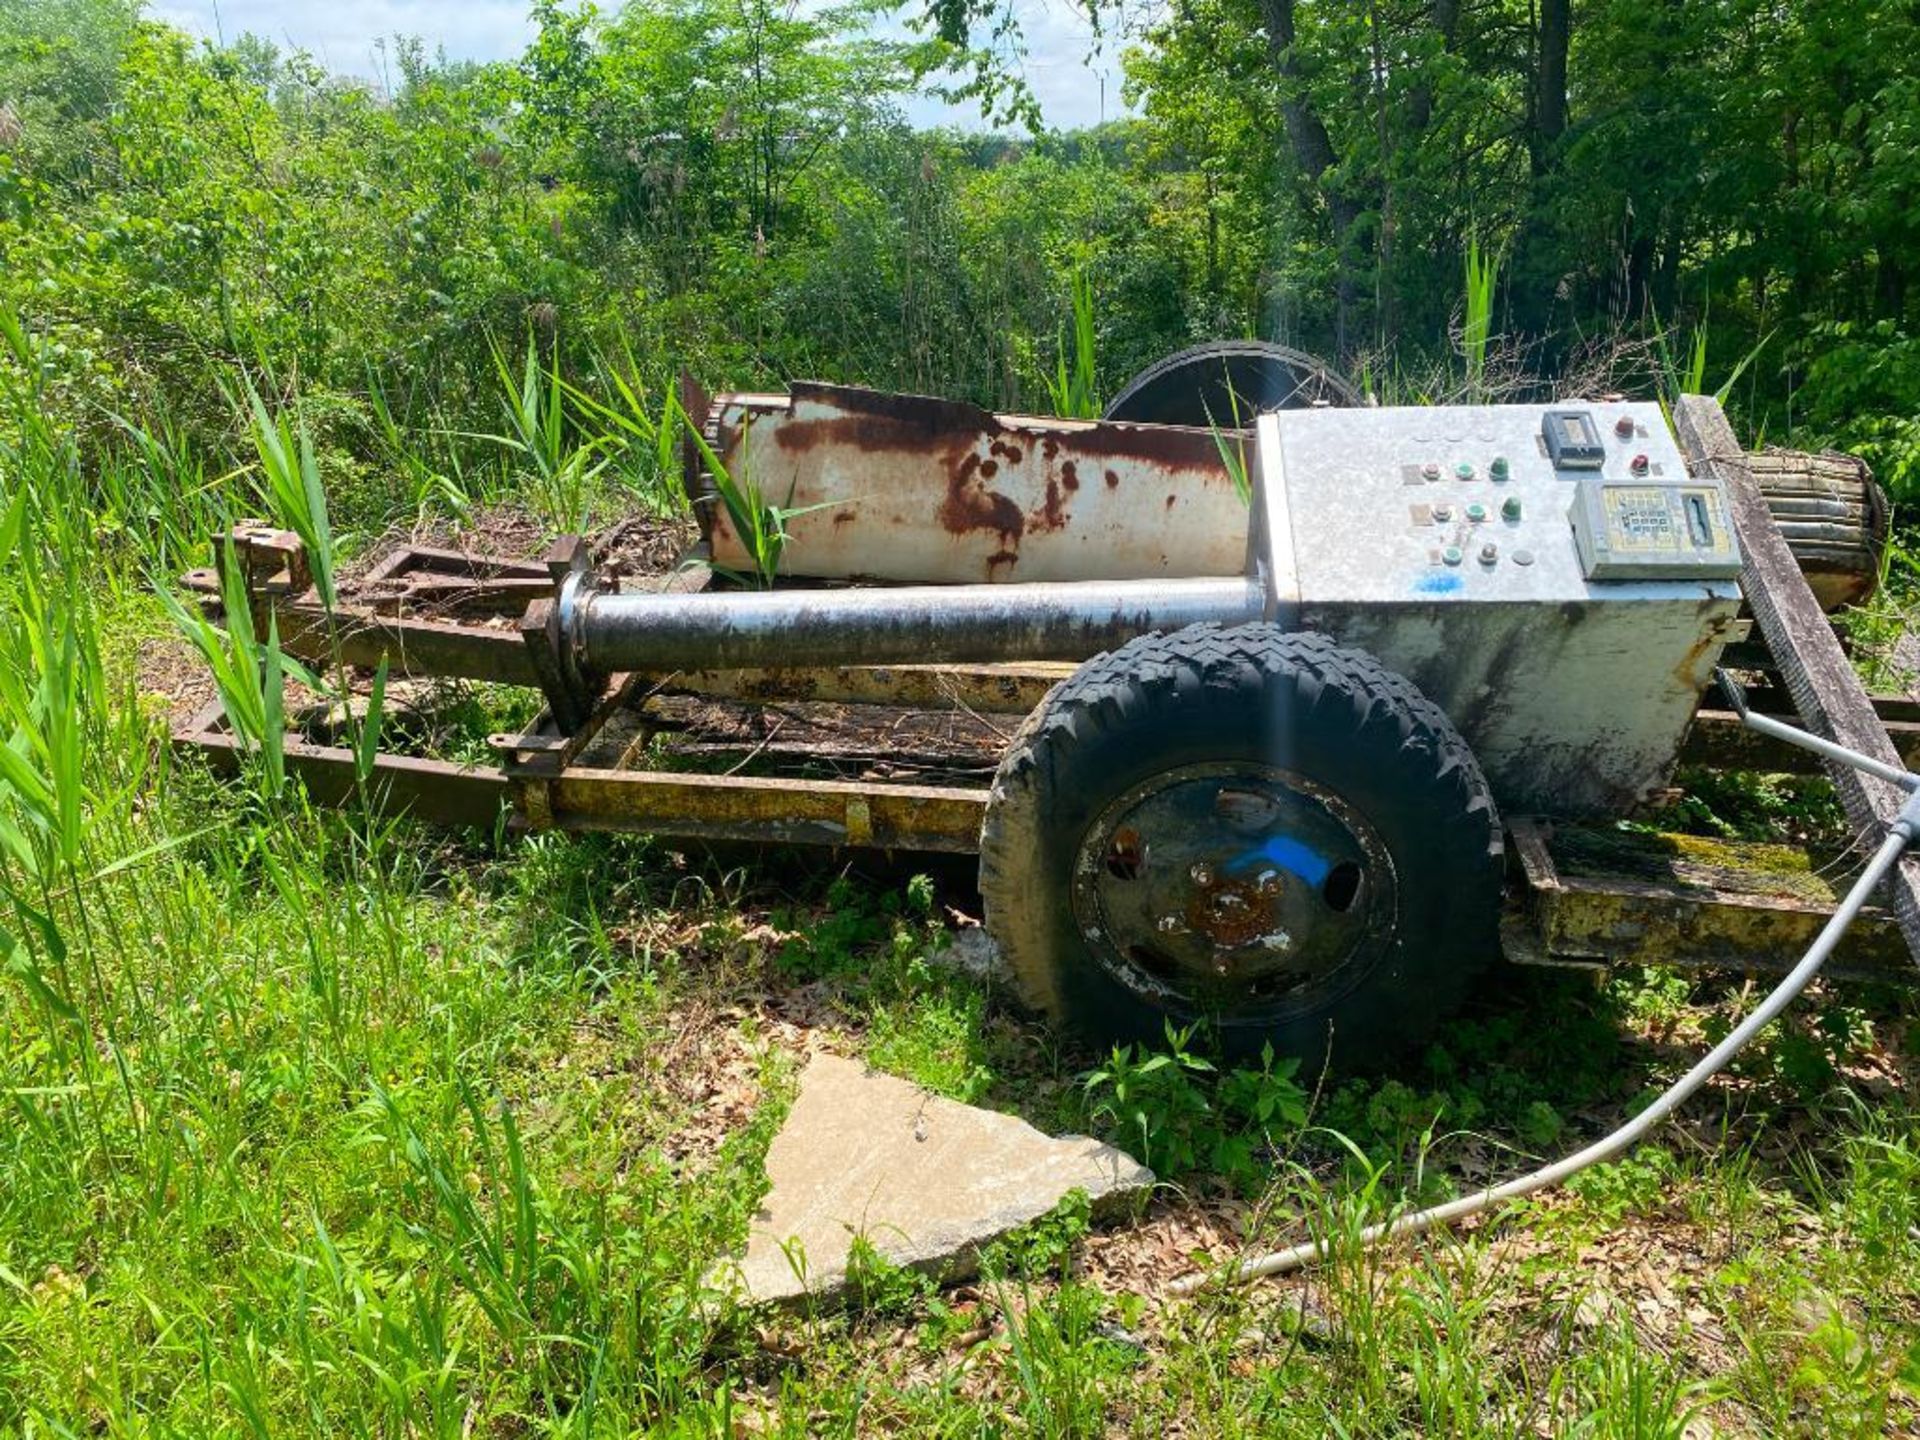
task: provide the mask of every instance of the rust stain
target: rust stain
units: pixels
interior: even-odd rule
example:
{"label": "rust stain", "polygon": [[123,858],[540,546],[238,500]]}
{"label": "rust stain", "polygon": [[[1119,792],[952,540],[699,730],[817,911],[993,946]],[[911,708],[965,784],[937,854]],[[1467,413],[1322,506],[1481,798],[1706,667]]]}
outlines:
{"label": "rust stain", "polygon": [[1106,422],[1059,435],[1062,450],[1093,461],[1117,456],[1133,459],[1171,471],[1199,470],[1218,473],[1224,469],[1210,432],[1183,427],[1134,425]]}
{"label": "rust stain", "polygon": [[980,435],[998,435],[1006,428],[989,412],[963,402],[796,381],[789,389],[793,408],[809,403],[839,412],[826,419],[779,419],[774,434],[782,451],[802,455],[829,444],[868,453],[902,449],[923,454],[929,450],[973,443]]}
{"label": "rust stain", "polygon": [[946,495],[938,514],[939,522],[950,534],[961,535],[974,530],[988,530],[1000,533],[1004,549],[1016,549],[1026,523],[1020,507],[1009,497],[988,489],[979,479],[980,457],[969,450],[957,463],[949,461]]}
{"label": "rust stain", "polygon": [[1059,481],[1049,476],[1046,482],[1044,502],[1039,510],[1028,518],[1031,528],[1036,531],[1054,531],[1063,528],[1067,519],[1064,495]]}
{"label": "rust stain", "polygon": [[[743,462],[752,447],[769,473],[791,474],[801,504],[874,493],[875,504],[840,508],[796,523],[797,551],[820,573],[844,576],[867,571],[915,573],[928,566],[964,565],[951,579],[977,579],[985,561],[989,577],[1006,578],[1028,535],[1054,535],[1073,525],[1078,491],[1097,474],[1116,501],[1126,479],[1151,487],[1136,493],[1169,495],[1168,511],[1184,496],[1204,510],[1230,488],[1212,435],[1191,429],[994,414],[969,404],[801,382],[784,402],[777,397],[742,396],[720,452],[725,463]],[[898,561],[868,550],[866,537],[886,549],[882,534],[888,525],[909,526],[930,540],[903,541]],[[1049,551],[1044,559],[1028,553],[1023,568],[1040,575],[1084,563]],[[1142,568],[1165,567],[1164,545],[1142,541]],[[725,554],[738,544],[721,515],[713,527]],[[1126,559],[1114,554],[1094,563],[1124,567]],[[751,412],[753,425],[738,424],[738,414]]]}
{"label": "rust stain", "polygon": [[[1125,457],[1171,471],[1220,471],[1222,467],[1211,434],[1191,428],[1103,422],[1072,429],[1052,429],[1044,418],[1011,417],[1011,422],[968,403],[798,381],[791,386],[791,410],[813,405],[832,413],[809,420],[790,414],[774,419],[777,443],[784,452],[805,453],[830,443],[868,452],[900,448],[919,453],[987,440],[989,455],[1012,466],[1022,464],[1028,446],[1037,444],[1042,458],[1052,462],[1063,452],[1083,458]],[[730,424],[719,432],[724,450],[740,437]]]}
{"label": "rust stain", "polygon": [[1717,625],[1690,646],[1685,656],[1673,669],[1671,673],[1676,687],[1684,691],[1699,691],[1708,680],[1708,667],[1705,663],[1710,653],[1716,652],[1724,641],[1724,634]]}
{"label": "rust stain", "polygon": [[1165,499],[1165,508],[1169,510],[1173,508],[1176,503],[1177,495],[1170,492]]}
{"label": "rust stain", "polygon": [[1186,916],[1189,927],[1220,945],[1238,947],[1249,944],[1258,936],[1272,929],[1277,919],[1273,897],[1262,893],[1255,880],[1222,880],[1205,889],[1196,889],[1189,899]]}

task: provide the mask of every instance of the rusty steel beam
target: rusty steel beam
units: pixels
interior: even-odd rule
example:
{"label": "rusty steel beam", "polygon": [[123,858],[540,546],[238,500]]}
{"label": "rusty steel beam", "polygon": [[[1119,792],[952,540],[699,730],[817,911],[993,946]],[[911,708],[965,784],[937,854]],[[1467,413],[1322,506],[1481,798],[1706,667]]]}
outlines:
{"label": "rusty steel beam", "polygon": [[371,669],[386,661],[395,677],[456,678],[520,686],[538,685],[536,670],[516,629],[378,614],[364,607],[342,606],[331,617],[317,604],[283,600],[258,602],[256,622],[263,636],[269,611],[276,617],[282,649],[311,666],[331,665],[337,657],[347,665]]}
{"label": "rusty steel beam", "polygon": [[983,789],[594,769],[546,764],[539,758],[505,772],[521,811],[534,826],[574,830],[636,831],[675,837],[768,843],[795,843],[975,854],[989,792]]}
{"label": "rusty steel beam", "polygon": [[[1784,974],[1806,950],[1833,912],[1831,901],[1783,894],[1762,894],[1676,879],[1661,880],[1621,875],[1568,875],[1556,864],[1549,843],[1549,830],[1537,822],[1517,818],[1507,826],[1516,872],[1502,934],[1508,960],[1522,964],[1597,969],[1627,965]],[[1868,910],[1857,921],[1824,973],[1833,978],[1913,984],[1913,968],[1899,927],[1885,911]]]}
{"label": "rusty steel beam", "polygon": [[[283,751],[287,773],[300,779],[313,799],[323,805],[339,807],[357,804],[363,794],[381,814],[400,815],[442,825],[488,827],[497,823],[509,798],[507,779],[498,771],[380,752],[364,787],[358,781],[355,754],[348,748],[310,744],[289,733]],[[217,700],[174,733],[173,745],[184,753],[199,754],[216,773],[231,776],[242,773],[245,749],[225,725]]]}

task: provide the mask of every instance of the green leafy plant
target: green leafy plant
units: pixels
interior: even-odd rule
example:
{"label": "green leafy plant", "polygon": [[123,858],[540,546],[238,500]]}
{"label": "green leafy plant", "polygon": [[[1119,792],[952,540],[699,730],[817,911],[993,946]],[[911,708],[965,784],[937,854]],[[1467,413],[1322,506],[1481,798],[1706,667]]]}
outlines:
{"label": "green leafy plant", "polygon": [[[1680,396],[1706,394],[1709,328],[1705,316],[1692,330],[1689,338],[1678,346],[1672,329],[1655,318],[1650,322],[1659,368],[1662,408],[1671,420],[1671,408]],[[1712,392],[1713,398],[1724,404],[1735,386],[1771,340],[1774,332],[1770,330],[1763,334],[1732,368],[1720,386]]]}
{"label": "green leafy plant", "polygon": [[1618,1161],[1594,1166],[1569,1180],[1568,1189],[1614,1222],[1629,1214],[1644,1213],[1656,1208],[1668,1198],[1678,1169],[1672,1153],[1658,1146],[1644,1145]]}
{"label": "green leafy plant", "polygon": [[1592,1420],[1579,1431],[1600,1440],[1680,1440],[1694,1433],[1694,1420],[1714,1398],[1705,1384],[1687,1379],[1659,1350],[1646,1346],[1631,1324],[1615,1324],[1566,1371],[1556,1373],[1549,1391],[1554,1402],[1572,1402]]}
{"label": "green leafy plant", "polygon": [[433,506],[442,506],[458,519],[467,519],[476,500],[463,478],[457,452],[451,452],[449,469],[433,467],[421,453],[421,434],[410,432],[393,413],[386,386],[376,368],[367,366],[368,398],[386,462],[396,467],[408,481],[416,517],[424,517]]}
{"label": "green leafy plant", "polygon": [[[787,528],[789,520],[845,502],[833,501],[792,508],[793,489],[790,485],[786,504],[770,503],[745,464],[736,473],[712,448],[697,425],[688,422],[675,399],[671,403],[701,455],[733,531],[748,554],[752,569],[744,574],[716,565],[731,578],[764,590],[773,588],[790,538]],[[740,452],[743,457],[751,454],[750,436],[743,436]]]}
{"label": "green leafy plant", "polygon": [[1097,387],[1096,335],[1092,281],[1085,267],[1075,268],[1071,280],[1072,310],[1071,361],[1068,340],[1064,330],[1057,336],[1055,372],[1045,378],[1054,414],[1068,418],[1097,419],[1103,410]]}
{"label": "green leafy plant", "polygon": [[530,336],[517,377],[497,343],[492,346],[493,365],[508,431],[474,436],[495,444],[520,463],[533,488],[536,502],[554,525],[566,530],[584,530],[593,499],[595,482],[609,463],[603,436],[577,443],[565,409],[568,392],[557,355],[543,365],[536,341]]}
{"label": "green leafy plant", "polygon": [[277,520],[300,537],[314,586],[324,607],[330,611],[337,605],[334,544],[326,497],[309,431],[295,406],[285,407],[277,412],[270,410],[256,389],[249,384],[246,392],[251,418],[251,436],[259,462],[262,495]]}
{"label": "green leafy plant", "polygon": [[1128,1045],[1114,1047],[1105,1064],[1087,1075],[1083,1082],[1096,1119],[1112,1128],[1123,1143],[1137,1147],[1141,1161],[1168,1177],[1209,1170],[1244,1188],[1257,1188],[1265,1175],[1259,1154],[1278,1131],[1296,1129],[1307,1119],[1307,1096],[1294,1080],[1299,1061],[1276,1058],[1270,1046],[1264,1047],[1260,1064],[1221,1072],[1192,1048],[1194,1028],[1178,1029],[1168,1022],[1164,1050]]}
{"label": "green leafy plant", "polygon": [[893,1262],[878,1249],[868,1235],[863,1233],[852,1237],[847,1260],[847,1280],[851,1293],[851,1308],[864,1319],[881,1319],[905,1316],[916,1310],[936,1288],[928,1275]]}
{"label": "green leafy plant", "polygon": [[1503,258],[1500,252],[1484,250],[1477,235],[1470,238],[1465,260],[1465,310],[1462,334],[1462,346],[1465,360],[1468,398],[1476,403],[1486,394],[1486,363],[1492,332],[1492,320],[1499,273]]}
{"label": "green leafy plant", "polygon": [[[326,693],[325,682],[280,649],[276,620],[270,617],[265,641],[257,639],[243,569],[229,544],[221,555],[222,604],[227,627],[224,632],[197,609],[190,609],[165,586],[157,587],[157,596],[177,629],[197,653],[212,677],[221,706],[238,745],[259,767],[263,794],[277,800],[285,786],[284,742],[285,738],[284,679],[291,674],[317,693]],[[377,720],[362,732],[377,738]],[[365,764],[371,763],[370,741]]]}
{"label": "green leafy plant", "polygon": [[670,393],[657,418],[638,377],[640,367],[623,332],[616,358],[597,351],[593,357],[595,377],[612,398],[603,399],[570,383],[562,383],[579,416],[607,426],[602,440],[628,487],[659,514],[683,510],[687,500],[680,486],[671,483],[680,418],[676,399]]}
{"label": "green leafy plant", "polygon": [[1246,418],[1242,414],[1239,396],[1229,373],[1225,378],[1230,412],[1228,428],[1223,430],[1208,406],[1204,406],[1210,434],[1219,458],[1243,504],[1251,504],[1252,489],[1248,467]]}
{"label": "green leafy plant", "polygon": [[1014,1359],[1021,1413],[1031,1434],[1068,1440],[1104,1434],[1104,1381],[1133,1364],[1139,1353],[1113,1341],[1100,1325],[1105,1298],[1096,1287],[1069,1280],[1049,1294],[1024,1281],[1017,1290],[1003,1282],[995,1286],[995,1296]]}

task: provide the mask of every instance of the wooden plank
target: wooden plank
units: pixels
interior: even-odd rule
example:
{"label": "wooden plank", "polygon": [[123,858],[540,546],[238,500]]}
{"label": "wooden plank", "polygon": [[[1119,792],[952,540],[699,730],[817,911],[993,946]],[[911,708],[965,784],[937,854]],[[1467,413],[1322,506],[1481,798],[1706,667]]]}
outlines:
{"label": "wooden plank", "polygon": [[1908,697],[1920,702],[1920,638],[1904,628],[1895,643],[1892,655],[1893,684],[1903,687]]}
{"label": "wooden plank", "polygon": [[[1742,586],[1757,626],[1773,655],[1803,724],[1816,733],[1892,766],[1903,763],[1786,542],[1777,529],[1721,406],[1709,396],[1682,396],[1674,407],[1675,428],[1685,457],[1694,473],[1716,477],[1726,488],[1733,525],[1743,552]],[[1827,769],[1864,849],[1877,844],[1905,798],[1895,786],[1847,766],[1829,763]],[[1887,896],[1910,951],[1920,961],[1920,861],[1910,854],[1886,881]]]}

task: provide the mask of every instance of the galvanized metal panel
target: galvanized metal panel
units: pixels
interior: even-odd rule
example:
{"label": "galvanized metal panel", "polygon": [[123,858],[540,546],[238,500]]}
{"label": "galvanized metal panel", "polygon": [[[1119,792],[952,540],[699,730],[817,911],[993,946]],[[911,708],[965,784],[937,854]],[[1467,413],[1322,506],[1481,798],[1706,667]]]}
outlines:
{"label": "galvanized metal panel", "polygon": [[1706,596],[1688,600],[1654,599],[1533,604],[1320,604],[1303,607],[1303,623],[1370,652],[1407,677],[1448,714],[1476,752],[1502,809],[1568,815],[1625,814],[1668,780],[1683,735],[1738,607],[1738,598]]}
{"label": "galvanized metal panel", "polygon": [[[1286,411],[1263,419],[1260,439],[1282,447],[1304,624],[1367,650],[1409,678],[1446,711],[1474,748],[1503,808],[1569,815],[1622,812],[1665,783],[1698,697],[1735,622],[1741,595],[1731,581],[1646,580],[1603,582],[1586,580],[1568,515],[1582,471],[1555,470],[1541,437],[1542,406]],[[1607,454],[1599,474],[1679,482],[1688,474],[1657,405],[1591,405]]]}
{"label": "galvanized metal panel", "polygon": [[[964,403],[800,382],[789,397],[723,396],[711,429],[714,448],[735,480],[748,480],[768,504],[805,512],[789,520],[783,575],[940,583],[1215,577],[1242,574],[1248,512],[1208,430],[997,414]],[[715,558],[723,566],[751,569],[751,558],[723,509],[715,506],[710,526]]]}

